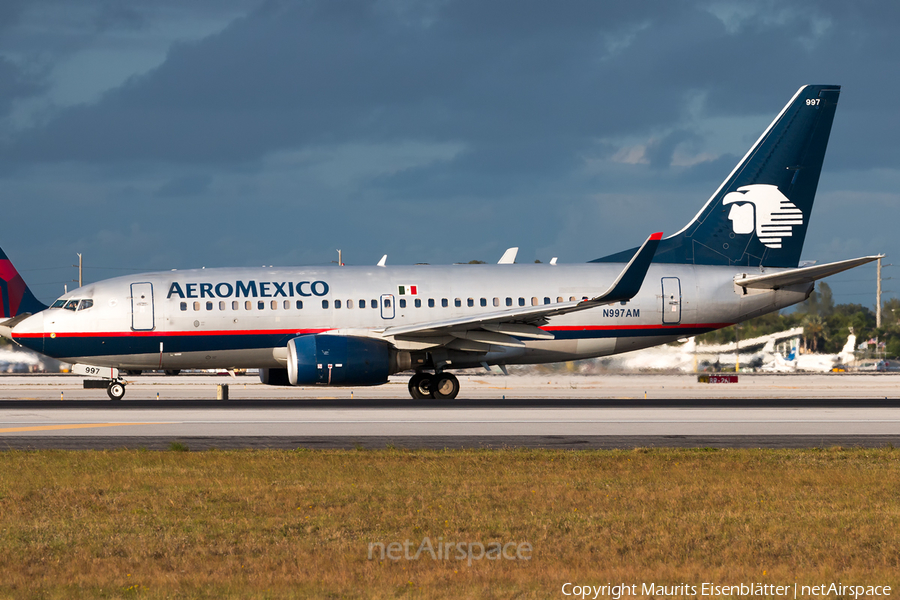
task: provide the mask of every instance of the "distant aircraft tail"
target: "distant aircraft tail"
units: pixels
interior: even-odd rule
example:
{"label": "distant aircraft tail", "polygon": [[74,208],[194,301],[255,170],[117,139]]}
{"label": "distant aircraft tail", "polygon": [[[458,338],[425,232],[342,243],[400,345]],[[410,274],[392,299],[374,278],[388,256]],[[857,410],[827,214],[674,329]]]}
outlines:
{"label": "distant aircraft tail", "polygon": [[[690,223],[679,232],[662,240],[654,258],[655,263],[789,267],[798,266],[841,87],[834,85],[807,85],[802,86]],[[634,253],[633,249],[591,261],[596,262],[626,262]]]}
{"label": "distant aircraft tail", "polygon": [[4,252],[0,248],[0,319],[11,318],[24,313],[36,313],[48,307],[37,300]]}
{"label": "distant aircraft tail", "polygon": [[851,362],[855,359],[855,355],[857,336],[853,333],[853,329],[851,328],[846,342],[839,354],[841,362],[847,363]]}

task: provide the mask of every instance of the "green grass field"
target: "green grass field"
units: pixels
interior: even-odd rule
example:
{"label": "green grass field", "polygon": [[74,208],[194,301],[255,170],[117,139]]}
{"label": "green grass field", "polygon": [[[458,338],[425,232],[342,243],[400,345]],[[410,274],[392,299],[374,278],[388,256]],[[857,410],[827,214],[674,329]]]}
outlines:
{"label": "green grass field", "polygon": [[[396,598],[562,598],[562,583],[806,583],[836,582],[894,586],[896,598],[900,580],[900,450],[854,450],[833,449],[793,451],[737,450],[565,451],[210,451],[204,452],[82,451],[0,452],[0,598]],[[369,544],[413,542],[413,552],[425,538],[437,543],[531,544],[530,560],[436,560],[424,554],[418,559],[369,560]]]}

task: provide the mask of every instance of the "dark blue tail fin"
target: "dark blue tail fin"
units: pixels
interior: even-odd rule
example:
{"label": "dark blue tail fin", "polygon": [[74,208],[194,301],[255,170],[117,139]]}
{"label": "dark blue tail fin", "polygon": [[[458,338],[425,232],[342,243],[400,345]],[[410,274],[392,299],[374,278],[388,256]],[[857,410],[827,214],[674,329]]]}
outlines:
{"label": "dark blue tail fin", "polygon": [[[806,85],[799,90],[692,221],[679,232],[661,241],[654,259],[656,263],[790,267],[798,267],[841,86],[829,85]],[[636,252],[632,248],[591,262],[626,262]]]}
{"label": "dark blue tail fin", "polygon": [[0,319],[9,318],[25,313],[37,313],[48,307],[36,299],[4,252],[0,248]]}

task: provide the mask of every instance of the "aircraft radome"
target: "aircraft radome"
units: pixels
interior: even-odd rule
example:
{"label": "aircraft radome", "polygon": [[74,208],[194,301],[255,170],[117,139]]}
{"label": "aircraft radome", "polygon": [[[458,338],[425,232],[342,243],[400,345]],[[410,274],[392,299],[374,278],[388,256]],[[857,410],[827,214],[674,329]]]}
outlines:
{"label": "aircraft radome", "polygon": [[801,302],[810,295],[816,280],[877,259],[876,255],[798,269],[798,265],[841,87],[833,85],[802,86],[697,214],[682,230],[665,238],[657,232],[640,246],[579,265],[515,264],[508,254],[496,265],[392,266],[387,265],[302,268],[225,268],[158,272],[104,280],[69,292],[47,307],[36,299],[7,258],[0,251],[0,290],[2,294],[1,333],[20,345],[75,365],[74,372],[95,377],[84,382],[86,387],[107,387],[110,398],[121,399],[127,382],[118,371],[150,370],[258,368],[264,384],[360,386],[384,384],[392,373],[412,371],[408,389],[413,398],[455,398],[460,388],[452,370],[479,366],[546,363],[603,356],[662,344],[727,326]]}

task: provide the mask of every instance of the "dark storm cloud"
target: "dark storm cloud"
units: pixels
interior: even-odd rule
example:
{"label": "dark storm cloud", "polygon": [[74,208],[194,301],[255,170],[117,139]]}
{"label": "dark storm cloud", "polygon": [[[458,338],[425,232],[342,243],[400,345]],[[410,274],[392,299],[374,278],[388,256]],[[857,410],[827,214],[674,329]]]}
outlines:
{"label": "dark storm cloud", "polygon": [[14,27],[19,22],[22,11],[26,4],[26,0],[4,0],[0,5],[0,31]]}
{"label": "dark storm cloud", "polygon": [[[311,4],[269,7],[239,21],[220,34],[198,43],[176,47],[161,68],[107,95],[101,102],[67,111],[41,131],[33,131],[15,147],[15,156],[35,160],[93,160],[152,159],[211,162],[254,159],[278,148],[351,139],[461,139],[516,142],[550,136],[567,136],[575,141],[598,126],[621,131],[638,122],[670,120],[679,110],[676,101],[641,111],[624,113],[622,100],[610,91],[618,84],[603,77],[602,61],[607,54],[604,36],[639,24],[639,15],[607,14],[594,2],[564,11],[541,4],[534,10],[520,3],[449,3],[430,25],[398,20],[397,15],[372,3]],[[665,2],[656,13],[665,14]]]}
{"label": "dark storm cloud", "polygon": [[146,19],[139,10],[132,6],[128,6],[120,2],[107,2],[100,6],[94,20],[95,25],[98,31],[102,31],[124,29],[139,29],[146,25]]}
{"label": "dark storm cloud", "polygon": [[172,179],[161,186],[154,194],[156,198],[170,198],[197,195],[207,190],[213,179],[207,175],[187,175]]}
{"label": "dark storm cloud", "polygon": [[24,73],[15,65],[8,60],[0,56],[0,117],[4,116],[9,110],[13,101],[18,98],[23,98],[31,95],[41,90],[43,86],[34,81]]}
{"label": "dark storm cloud", "polygon": [[[678,125],[690,93],[703,92],[708,114],[770,113],[774,89],[786,93],[828,71],[822,65],[850,65],[863,51],[888,66],[896,53],[892,28],[881,22],[869,36],[860,31],[874,17],[851,5],[796,4],[791,10],[763,6],[729,28],[705,8],[665,2],[632,6],[616,3],[449,2],[402,11],[387,3],[357,1],[267,5],[206,40],[174,47],[164,65],[112,92],[96,104],[71,108],[40,130],[28,131],[6,154],[11,160],[149,160],[208,162],[250,161],[278,149],[356,140],[460,140],[485,147],[472,149],[474,157],[505,146],[505,152],[526,147],[532,158],[520,162],[531,173],[533,163],[551,166],[561,157],[566,160],[584,150],[592,138]],[[872,97],[865,105],[867,123],[875,124],[893,105]],[[118,18],[139,19],[127,9]],[[900,83],[883,82],[892,93]],[[653,168],[667,167],[654,156]]]}
{"label": "dark storm cloud", "polygon": [[[0,159],[22,223],[34,203],[51,208],[71,205],[73,197],[104,215],[113,234],[73,239],[69,219],[39,224],[57,254],[85,251],[155,268],[284,262],[298,264],[331,260],[335,246],[361,263],[389,251],[392,263],[496,258],[507,245],[527,246],[574,260],[590,259],[634,245],[653,230],[675,231],[690,219],[796,89],[803,83],[836,83],[844,86],[823,176],[824,187],[868,188],[873,197],[896,195],[894,170],[900,162],[900,120],[897,116],[900,5],[895,3],[799,2],[560,2],[446,0],[436,1],[268,2],[255,10],[220,9],[220,3],[190,4],[216,24],[169,47],[162,63],[81,104],[52,106],[31,129],[11,129],[0,142]],[[112,49],[139,29],[145,35],[168,9],[157,4],[99,3],[82,9],[83,37],[110,35]],[[888,234],[850,232],[822,208],[806,244],[820,261],[890,249],[869,246]],[[37,91],[15,63],[0,61],[0,112]],[[857,220],[880,226],[886,208],[854,199]],[[65,28],[47,42],[65,48],[71,32]]]}

